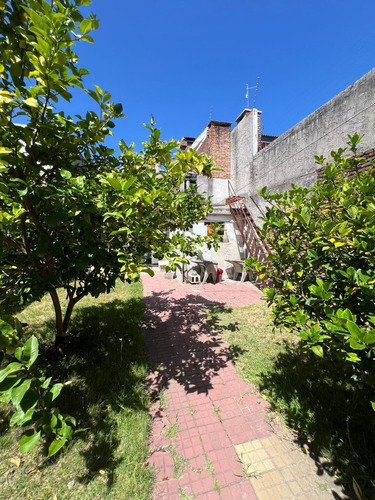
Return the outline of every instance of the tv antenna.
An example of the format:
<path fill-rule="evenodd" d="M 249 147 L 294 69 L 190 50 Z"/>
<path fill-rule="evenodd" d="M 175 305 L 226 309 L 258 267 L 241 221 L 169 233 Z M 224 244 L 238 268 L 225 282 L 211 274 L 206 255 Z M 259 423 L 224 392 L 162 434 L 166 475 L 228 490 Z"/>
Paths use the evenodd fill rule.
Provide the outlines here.
<path fill-rule="evenodd" d="M 260 78 L 258 75 L 256 85 L 254 86 L 249 87 L 248 83 L 247 85 L 246 83 L 246 101 L 247 109 L 249 109 L 249 90 L 255 89 L 254 96 L 253 105 L 253 109 L 255 108 L 256 100 L 259 87 L 259 82 Z"/>

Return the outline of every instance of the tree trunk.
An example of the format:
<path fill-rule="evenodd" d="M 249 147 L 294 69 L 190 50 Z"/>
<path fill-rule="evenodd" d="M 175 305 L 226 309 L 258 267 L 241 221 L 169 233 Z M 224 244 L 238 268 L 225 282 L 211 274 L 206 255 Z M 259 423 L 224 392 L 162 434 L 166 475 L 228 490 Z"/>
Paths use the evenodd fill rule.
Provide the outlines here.
<path fill-rule="evenodd" d="M 80 298 L 75 297 L 77 298 L 70 298 L 68 304 L 65 314 L 63 324 L 63 330 L 65 335 L 66 335 L 71 317 L 73 309 L 75 305 L 80 299 Z"/>
<path fill-rule="evenodd" d="M 60 301 L 56 290 L 52 290 L 50 294 L 53 304 L 55 312 L 56 328 L 56 338 L 62 338 L 66 336 L 66 331 L 64 331 L 62 316 L 62 313 Z"/>
<path fill-rule="evenodd" d="M 63 351 L 66 345 L 67 337 L 67 333 L 68 329 L 74 306 L 86 295 L 84 294 L 74 297 L 73 298 L 74 293 L 70 296 L 67 308 L 63 319 L 62 311 L 60 301 L 56 290 L 53 290 L 50 294 L 53 304 L 55 312 L 56 325 L 56 329 L 55 346 L 59 348 Z"/>

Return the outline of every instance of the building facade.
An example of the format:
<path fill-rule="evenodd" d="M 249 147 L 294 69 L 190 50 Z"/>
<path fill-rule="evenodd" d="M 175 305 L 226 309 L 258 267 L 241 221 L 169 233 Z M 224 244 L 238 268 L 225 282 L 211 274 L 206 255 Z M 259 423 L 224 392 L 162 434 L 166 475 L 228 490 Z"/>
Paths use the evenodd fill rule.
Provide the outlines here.
<path fill-rule="evenodd" d="M 199 176 L 193 181 L 197 183 L 200 192 L 212 197 L 213 211 L 206 220 L 194 225 L 193 231 L 199 234 L 206 234 L 210 223 L 215 222 L 223 224 L 223 241 L 218 252 L 203 250 L 203 257 L 216 263 L 229 274 L 231 266 L 227 260 L 240 260 L 246 257 L 248 253 L 226 202 L 233 193 L 244 198 L 249 211 L 256 223 L 261 224 L 261 218 L 265 209 L 265 202 L 258 194 L 258 190 L 265 186 L 272 191 L 285 191 L 294 183 L 308 187 L 313 185 L 317 179 L 317 166 L 314 159 L 315 154 L 329 158 L 331 151 L 345 146 L 348 136 L 357 132 L 363 135 L 361 150 L 365 151 L 375 147 L 375 68 L 352 85 L 279 137 L 263 135 L 261 131 L 261 111 L 254 109 L 244 109 L 235 121 L 234 127 L 230 122 L 211 121 L 205 129 L 197 138 L 185 137 L 180 141 L 182 149 L 191 148 L 213 156 L 217 168 L 212 177 Z"/>

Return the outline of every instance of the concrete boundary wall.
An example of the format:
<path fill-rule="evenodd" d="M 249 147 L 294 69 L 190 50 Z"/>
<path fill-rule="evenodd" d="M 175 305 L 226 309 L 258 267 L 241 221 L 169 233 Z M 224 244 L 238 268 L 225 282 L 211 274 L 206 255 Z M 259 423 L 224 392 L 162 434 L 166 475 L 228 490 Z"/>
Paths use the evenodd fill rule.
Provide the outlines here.
<path fill-rule="evenodd" d="M 264 149 L 253 156 L 252 150 L 238 152 L 241 159 L 241 164 L 232 165 L 232 181 L 238 195 L 248 195 L 250 208 L 254 211 L 256 219 L 260 215 L 259 210 L 251 199 L 264 208 L 264 203 L 255 192 L 265 186 L 274 191 L 285 191 L 293 183 L 311 187 L 316 181 L 316 173 L 317 167 L 314 160 L 314 155 L 322 155 L 329 159 L 330 152 L 346 145 L 348 134 L 360 133 L 364 135 L 364 139 L 360 149 L 365 150 L 375 147 L 375 68 L 356 82 L 281 136 Z M 251 115 L 243 119 L 251 119 Z"/>

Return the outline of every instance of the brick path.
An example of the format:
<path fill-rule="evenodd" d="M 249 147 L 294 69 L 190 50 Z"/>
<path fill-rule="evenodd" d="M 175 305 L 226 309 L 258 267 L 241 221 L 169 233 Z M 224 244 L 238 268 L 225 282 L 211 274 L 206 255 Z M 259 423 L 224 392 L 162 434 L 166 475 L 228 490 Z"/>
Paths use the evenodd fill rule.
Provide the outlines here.
<path fill-rule="evenodd" d="M 287 431 L 279 428 L 270 419 L 266 401 L 254 392 L 254 388 L 240 379 L 230 359 L 230 352 L 222 339 L 211 331 L 204 318 L 208 306 L 221 308 L 262 303 L 259 292 L 252 284 L 227 281 L 218 284 L 188 285 L 165 279 L 162 273 L 157 272 L 154 278 L 143 277 L 145 308 L 144 334 L 147 354 L 152 368 L 149 379 L 150 388 L 156 400 L 152 408 L 153 423 L 151 431 L 149 464 L 155 467 L 156 482 L 153 494 L 153 500 L 219 500 L 340 499 L 347 499 L 324 469 L 324 464 L 316 457 L 303 453 Z"/>

